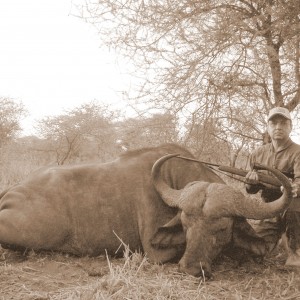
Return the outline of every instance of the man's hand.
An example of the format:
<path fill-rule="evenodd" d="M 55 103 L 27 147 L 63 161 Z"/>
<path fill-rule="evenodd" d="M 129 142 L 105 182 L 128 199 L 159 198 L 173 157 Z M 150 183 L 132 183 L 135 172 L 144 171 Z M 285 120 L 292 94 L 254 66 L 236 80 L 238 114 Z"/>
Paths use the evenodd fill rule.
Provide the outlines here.
<path fill-rule="evenodd" d="M 256 171 L 254 170 L 252 170 L 248 172 L 245 177 L 246 179 L 246 188 L 250 188 L 252 184 L 257 184 L 258 182 L 258 175 Z"/>
<path fill-rule="evenodd" d="M 295 198 L 299 197 L 299 193 L 300 189 L 299 188 L 299 184 L 295 183 L 292 183 L 292 190 L 293 198 Z"/>
<path fill-rule="evenodd" d="M 256 171 L 254 170 L 252 170 L 248 172 L 245 177 L 247 182 L 252 183 L 257 183 L 258 179 L 258 175 Z"/>
<path fill-rule="evenodd" d="M 299 184 L 295 183 L 293 183 L 291 184 L 292 188 L 292 192 L 293 198 L 295 198 L 299 197 L 299 191 L 300 193 Z M 283 191 L 284 189 L 282 185 L 281 188 L 280 188 L 283 193 Z"/>

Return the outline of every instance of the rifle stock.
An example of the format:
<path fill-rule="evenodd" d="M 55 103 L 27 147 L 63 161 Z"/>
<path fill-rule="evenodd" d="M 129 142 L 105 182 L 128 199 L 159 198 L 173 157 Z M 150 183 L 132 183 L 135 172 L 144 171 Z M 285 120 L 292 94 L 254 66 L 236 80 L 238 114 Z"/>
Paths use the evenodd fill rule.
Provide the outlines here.
<path fill-rule="evenodd" d="M 261 173 L 258 172 L 258 179 L 257 184 L 261 184 L 259 183 L 273 185 L 274 187 L 278 187 L 278 188 L 282 185 L 280 181 L 276 178 L 270 175 Z M 248 171 L 241 169 L 233 167 L 224 166 L 220 166 L 217 168 L 221 171 L 227 172 L 233 174 L 238 175 L 242 177 L 246 177 Z"/>
<path fill-rule="evenodd" d="M 207 165 L 211 167 L 215 167 L 220 171 L 229 173 L 243 177 L 246 177 L 248 171 L 234 167 L 219 165 L 212 163 L 201 161 L 194 159 L 186 157 L 180 156 L 177 157 L 180 158 L 200 163 Z M 282 184 L 281 183 L 278 179 L 271 175 L 266 174 L 258 172 L 258 182 L 253 184 L 266 184 L 274 186 L 276 188 L 280 188 Z M 290 178 L 293 178 L 293 174 L 283 172 L 283 174 Z"/>

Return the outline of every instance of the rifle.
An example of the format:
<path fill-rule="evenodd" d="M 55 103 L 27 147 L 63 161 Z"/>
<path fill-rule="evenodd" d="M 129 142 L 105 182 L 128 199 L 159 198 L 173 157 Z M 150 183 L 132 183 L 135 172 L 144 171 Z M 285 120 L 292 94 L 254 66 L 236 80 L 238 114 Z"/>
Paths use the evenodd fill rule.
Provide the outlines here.
<path fill-rule="evenodd" d="M 180 156 L 176 156 L 179 158 L 196 162 L 201 163 L 208 166 L 209 167 L 214 170 L 215 170 L 216 167 L 219 171 L 221 171 L 229 173 L 243 177 L 246 177 L 248 171 L 239 168 L 221 165 L 216 164 L 202 161 L 186 157 Z M 280 181 L 276 178 L 274 176 L 258 172 L 258 181 L 251 184 L 266 184 L 274 186 L 274 188 L 280 188 L 282 185 Z M 294 178 L 293 174 L 285 172 L 281 172 L 289 178 Z M 254 170 L 256 168 L 255 164 L 254 166 Z"/>

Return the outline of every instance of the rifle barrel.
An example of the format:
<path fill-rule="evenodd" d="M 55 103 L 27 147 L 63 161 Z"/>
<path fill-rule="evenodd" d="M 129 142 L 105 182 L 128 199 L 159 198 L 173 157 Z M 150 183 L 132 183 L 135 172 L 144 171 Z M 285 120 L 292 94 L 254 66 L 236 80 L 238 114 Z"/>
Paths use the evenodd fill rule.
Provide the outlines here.
<path fill-rule="evenodd" d="M 262 183 L 272 185 L 276 187 L 278 187 L 282 186 L 281 182 L 276 178 L 271 175 L 269 175 L 261 173 L 258 172 L 258 179 L 257 184 Z M 217 168 L 221 171 L 227 172 L 244 177 L 247 175 L 248 171 L 241 169 L 240 169 L 234 167 L 220 166 Z"/>
<path fill-rule="evenodd" d="M 199 163 L 200 163 L 211 166 L 219 167 L 220 165 L 213 163 L 202 161 L 195 159 L 187 157 L 179 156 L 176 157 L 181 158 L 183 159 L 193 161 Z"/>
<path fill-rule="evenodd" d="M 236 175 L 243 177 L 247 176 L 248 171 L 234 167 L 224 166 L 208 162 L 198 160 L 191 158 L 180 156 L 177 157 L 180 158 L 204 164 L 209 166 L 213 166 L 218 168 L 218 170 Z M 257 184 L 261 183 L 266 184 L 272 185 L 278 188 L 282 185 L 280 181 L 278 179 L 271 175 L 260 173 L 258 173 L 258 179 Z"/>

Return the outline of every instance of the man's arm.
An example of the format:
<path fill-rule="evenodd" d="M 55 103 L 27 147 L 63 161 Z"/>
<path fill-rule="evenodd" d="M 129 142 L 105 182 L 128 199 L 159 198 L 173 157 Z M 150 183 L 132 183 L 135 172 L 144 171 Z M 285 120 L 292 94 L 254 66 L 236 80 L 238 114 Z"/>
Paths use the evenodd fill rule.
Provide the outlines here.
<path fill-rule="evenodd" d="M 292 184 L 292 188 L 293 196 L 296 197 L 300 197 L 300 152 L 299 155 L 296 157 L 293 168 L 294 170 L 294 179 Z"/>

